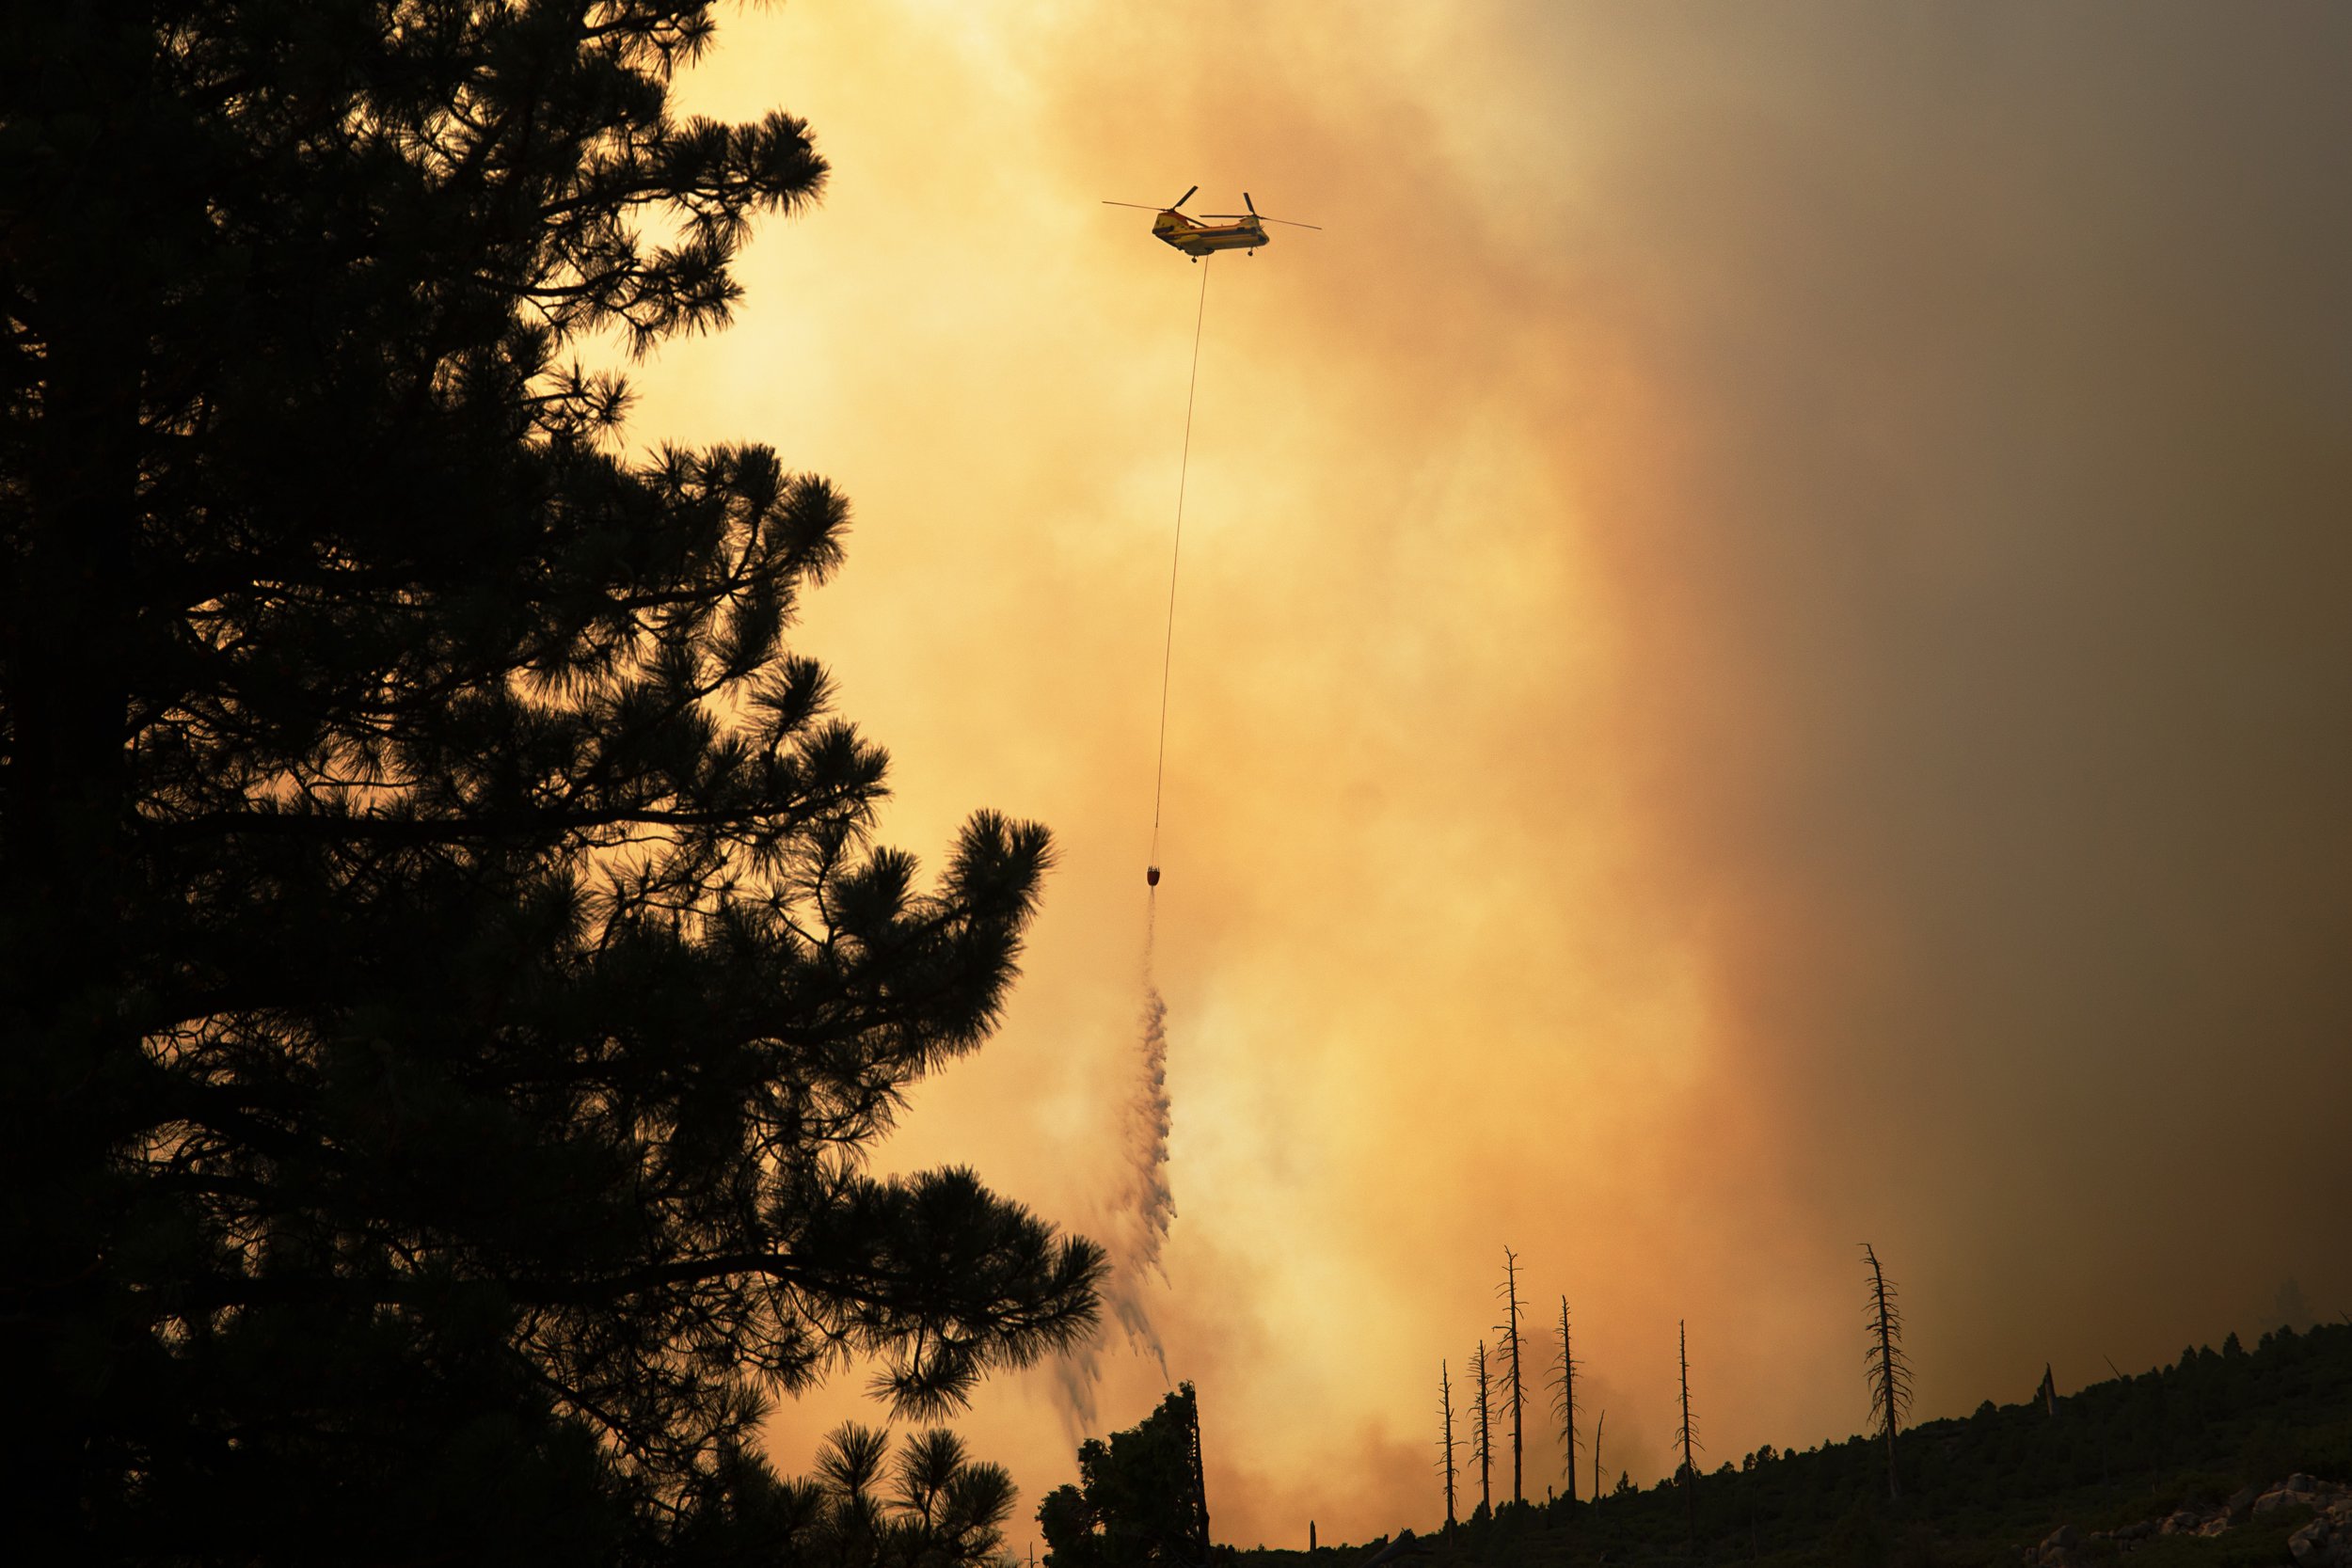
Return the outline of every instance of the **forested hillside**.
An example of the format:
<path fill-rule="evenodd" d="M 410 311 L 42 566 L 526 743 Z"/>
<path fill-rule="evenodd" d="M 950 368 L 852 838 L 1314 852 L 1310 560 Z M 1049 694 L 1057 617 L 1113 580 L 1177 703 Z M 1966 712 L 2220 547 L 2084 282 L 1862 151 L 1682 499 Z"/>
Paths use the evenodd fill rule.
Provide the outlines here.
<path fill-rule="evenodd" d="M 1450 1544 L 1431 1538 L 1429 1562 L 1474 1564 L 1744 1562 L 1867 1564 L 2011 1563 L 2062 1525 L 2087 1533 L 2166 1516 L 2186 1504 L 2215 1510 L 2249 1486 L 2266 1486 L 2298 1470 L 2337 1481 L 2352 1478 L 2352 1325 L 2267 1335 L 2249 1353 L 2233 1335 L 2220 1349 L 2185 1350 L 2177 1364 L 2098 1384 L 2050 1402 L 1984 1403 L 1970 1417 L 1928 1422 L 1902 1432 L 1897 1447 L 1900 1500 L 1890 1499 L 1883 1441 L 1860 1437 L 1800 1452 L 1756 1451 L 1702 1476 L 1690 1495 L 1672 1481 L 1591 1501 L 1511 1509 L 1460 1525 Z M 2153 1535 L 2129 1551 L 2136 1564 L 2291 1562 L 2285 1539 L 2312 1517 L 2310 1509 L 2286 1507 L 2210 1536 Z M 1306 1552 L 1243 1551 L 1243 1568 L 1334 1568 L 1361 1561 L 1384 1542 Z M 1438 1513 L 1435 1483 L 1429 1499 L 1415 1498 L 1399 1515 L 1426 1519 Z M 2080 1555 L 2097 1557 L 2120 1548 L 2094 1541 Z"/>

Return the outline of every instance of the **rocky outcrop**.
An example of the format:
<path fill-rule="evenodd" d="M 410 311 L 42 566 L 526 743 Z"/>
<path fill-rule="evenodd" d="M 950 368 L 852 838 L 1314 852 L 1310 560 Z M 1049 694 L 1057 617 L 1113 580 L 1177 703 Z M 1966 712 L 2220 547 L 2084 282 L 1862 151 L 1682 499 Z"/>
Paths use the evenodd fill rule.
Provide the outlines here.
<path fill-rule="evenodd" d="M 2062 1526 L 2043 1540 L 2034 1551 L 2032 1560 L 2042 1568 L 2068 1568 L 2080 1544 L 2078 1534 L 2070 1527 Z"/>
<path fill-rule="evenodd" d="M 2287 1544 L 2295 1568 L 2352 1568 L 2352 1486 L 2328 1482 L 2299 1473 L 2267 1487 L 2249 1486 L 2219 1506 L 2186 1506 L 2162 1518 L 2137 1521 L 2109 1531 L 2081 1533 L 2063 1526 L 2021 1554 L 2026 1568 L 2078 1568 L 2094 1559 L 2128 1552 L 2150 1538 L 2166 1535 L 2217 1536 L 2250 1520 L 2260 1520 L 2288 1507 L 2310 1507 L 2316 1516 L 2295 1531 Z"/>
<path fill-rule="evenodd" d="M 2352 1568 L 2352 1497 L 2340 1497 L 2328 1501 L 2315 1517 L 2289 1537 L 2288 1548 L 2297 1568 Z"/>

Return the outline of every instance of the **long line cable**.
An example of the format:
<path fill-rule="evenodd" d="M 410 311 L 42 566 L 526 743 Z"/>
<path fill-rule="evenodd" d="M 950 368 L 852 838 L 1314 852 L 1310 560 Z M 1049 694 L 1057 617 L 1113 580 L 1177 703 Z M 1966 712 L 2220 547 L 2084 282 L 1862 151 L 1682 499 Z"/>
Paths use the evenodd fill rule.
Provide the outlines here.
<path fill-rule="evenodd" d="M 1163 676 L 1155 766 L 1154 806 L 1150 853 L 1151 881 L 1156 887 L 1159 837 L 1164 780 L 1167 721 L 1172 657 L 1172 645 L 1184 497 L 1188 472 L 1189 439 L 1192 427 L 1202 325 L 1205 315 L 1205 298 L 1210 264 L 1204 260 L 1196 319 L 1196 333 L 1192 352 L 1171 559 L 1163 665 Z"/>

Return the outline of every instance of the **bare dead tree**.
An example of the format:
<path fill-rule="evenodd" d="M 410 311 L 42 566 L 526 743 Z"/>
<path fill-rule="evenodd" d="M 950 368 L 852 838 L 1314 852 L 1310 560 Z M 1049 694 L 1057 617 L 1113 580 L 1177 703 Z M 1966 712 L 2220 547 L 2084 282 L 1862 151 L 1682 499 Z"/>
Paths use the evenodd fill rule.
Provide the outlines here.
<path fill-rule="evenodd" d="M 1605 1407 L 1597 1416 L 1594 1440 L 1592 1449 L 1594 1472 L 1593 1499 L 1597 1509 L 1603 1497 L 1602 1481 L 1602 1438 L 1605 1426 Z"/>
<path fill-rule="evenodd" d="M 1482 1495 L 1482 1513 L 1491 1517 L 1491 1483 L 1490 1379 L 1485 1342 L 1481 1339 L 1474 1353 L 1471 1365 L 1478 1411 L 1472 1454 L 1479 1465 Z"/>
<path fill-rule="evenodd" d="M 1686 1499 L 1686 1513 L 1692 1552 L 1695 1555 L 1695 1484 L 1697 1477 L 1693 1451 L 1703 1447 L 1697 1441 L 1690 1406 L 1687 1350 L 1687 1322 L 1678 1322 L 1678 1358 L 1680 1370 L 1680 1397 L 1681 1423 L 1675 1436 L 1683 1452 L 1682 1478 Z"/>
<path fill-rule="evenodd" d="M 1521 1373 L 1521 1352 L 1523 1338 L 1519 1328 L 1520 1307 L 1516 1289 L 1516 1254 L 1505 1245 L 1506 1277 L 1498 1293 L 1504 1297 L 1507 1305 L 1506 1322 L 1496 1329 L 1506 1336 L 1508 1397 L 1512 1426 L 1512 1495 L 1514 1503 L 1524 1501 L 1522 1481 L 1524 1393 Z"/>
<path fill-rule="evenodd" d="M 1577 1448 L 1576 1418 L 1580 1410 L 1575 1392 L 1575 1374 L 1579 1364 L 1572 1355 L 1569 1307 L 1564 1294 L 1560 1304 L 1560 1349 L 1553 1371 L 1553 1412 L 1561 1423 L 1567 1499 L 1572 1503 L 1576 1500 Z"/>
<path fill-rule="evenodd" d="M 1884 1436 L 1890 1500 L 1899 1498 L 1896 1456 L 1896 1439 L 1901 1418 L 1908 1411 L 1911 1396 L 1911 1372 L 1899 1344 L 1901 1321 L 1894 1287 L 1887 1281 L 1872 1246 L 1866 1242 L 1862 1246 L 1870 1275 L 1866 1303 L 1866 1315 L 1869 1321 L 1869 1342 L 1865 1352 L 1868 1384 L 1877 1432 Z"/>
<path fill-rule="evenodd" d="M 1440 1410 L 1441 1419 L 1441 1465 L 1444 1478 L 1445 1504 L 1445 1526 L 1450 1537 L 1456 1522 L 1456 1477 L 1454 1429 L 1451 1399 L 1449 1368 L 1441 1359 Z"/>

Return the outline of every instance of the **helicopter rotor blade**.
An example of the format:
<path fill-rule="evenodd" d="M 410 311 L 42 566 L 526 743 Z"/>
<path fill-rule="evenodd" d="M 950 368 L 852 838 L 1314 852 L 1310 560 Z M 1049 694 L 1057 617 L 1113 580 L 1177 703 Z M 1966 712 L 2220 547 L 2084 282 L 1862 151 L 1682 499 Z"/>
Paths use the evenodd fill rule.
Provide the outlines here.
<path fill-rule="evenodd" d="M 1135 203 L 1104 199 L 1101 204 L 1119 206 L 1141 210 L 1157 212 L 1167 210 L 1154 205 Z"/>
<path fill-rule="evenodd" d="M 1196 184 L 1188 189 L 1187 191 L 1167 209 L 1171 211 L 1179 208 L 1196 193 L 1200 187 Z"/>
<path fill-rule="evenodd" d="M 1245 207 L 1252 216 L 1257 215 L 1255 212 L 1254 203 L 1248 192 L 1243 191 L 1245 202 Z"/>
<path fill-rule="evenodd" d="M 1263 222 L 1281 224 L 1288 226 L 1321 231 L 1323 226 L 1309 224 L 1293 220 L 1286 220 L 1272 218 L 1260 218 Z"/>

